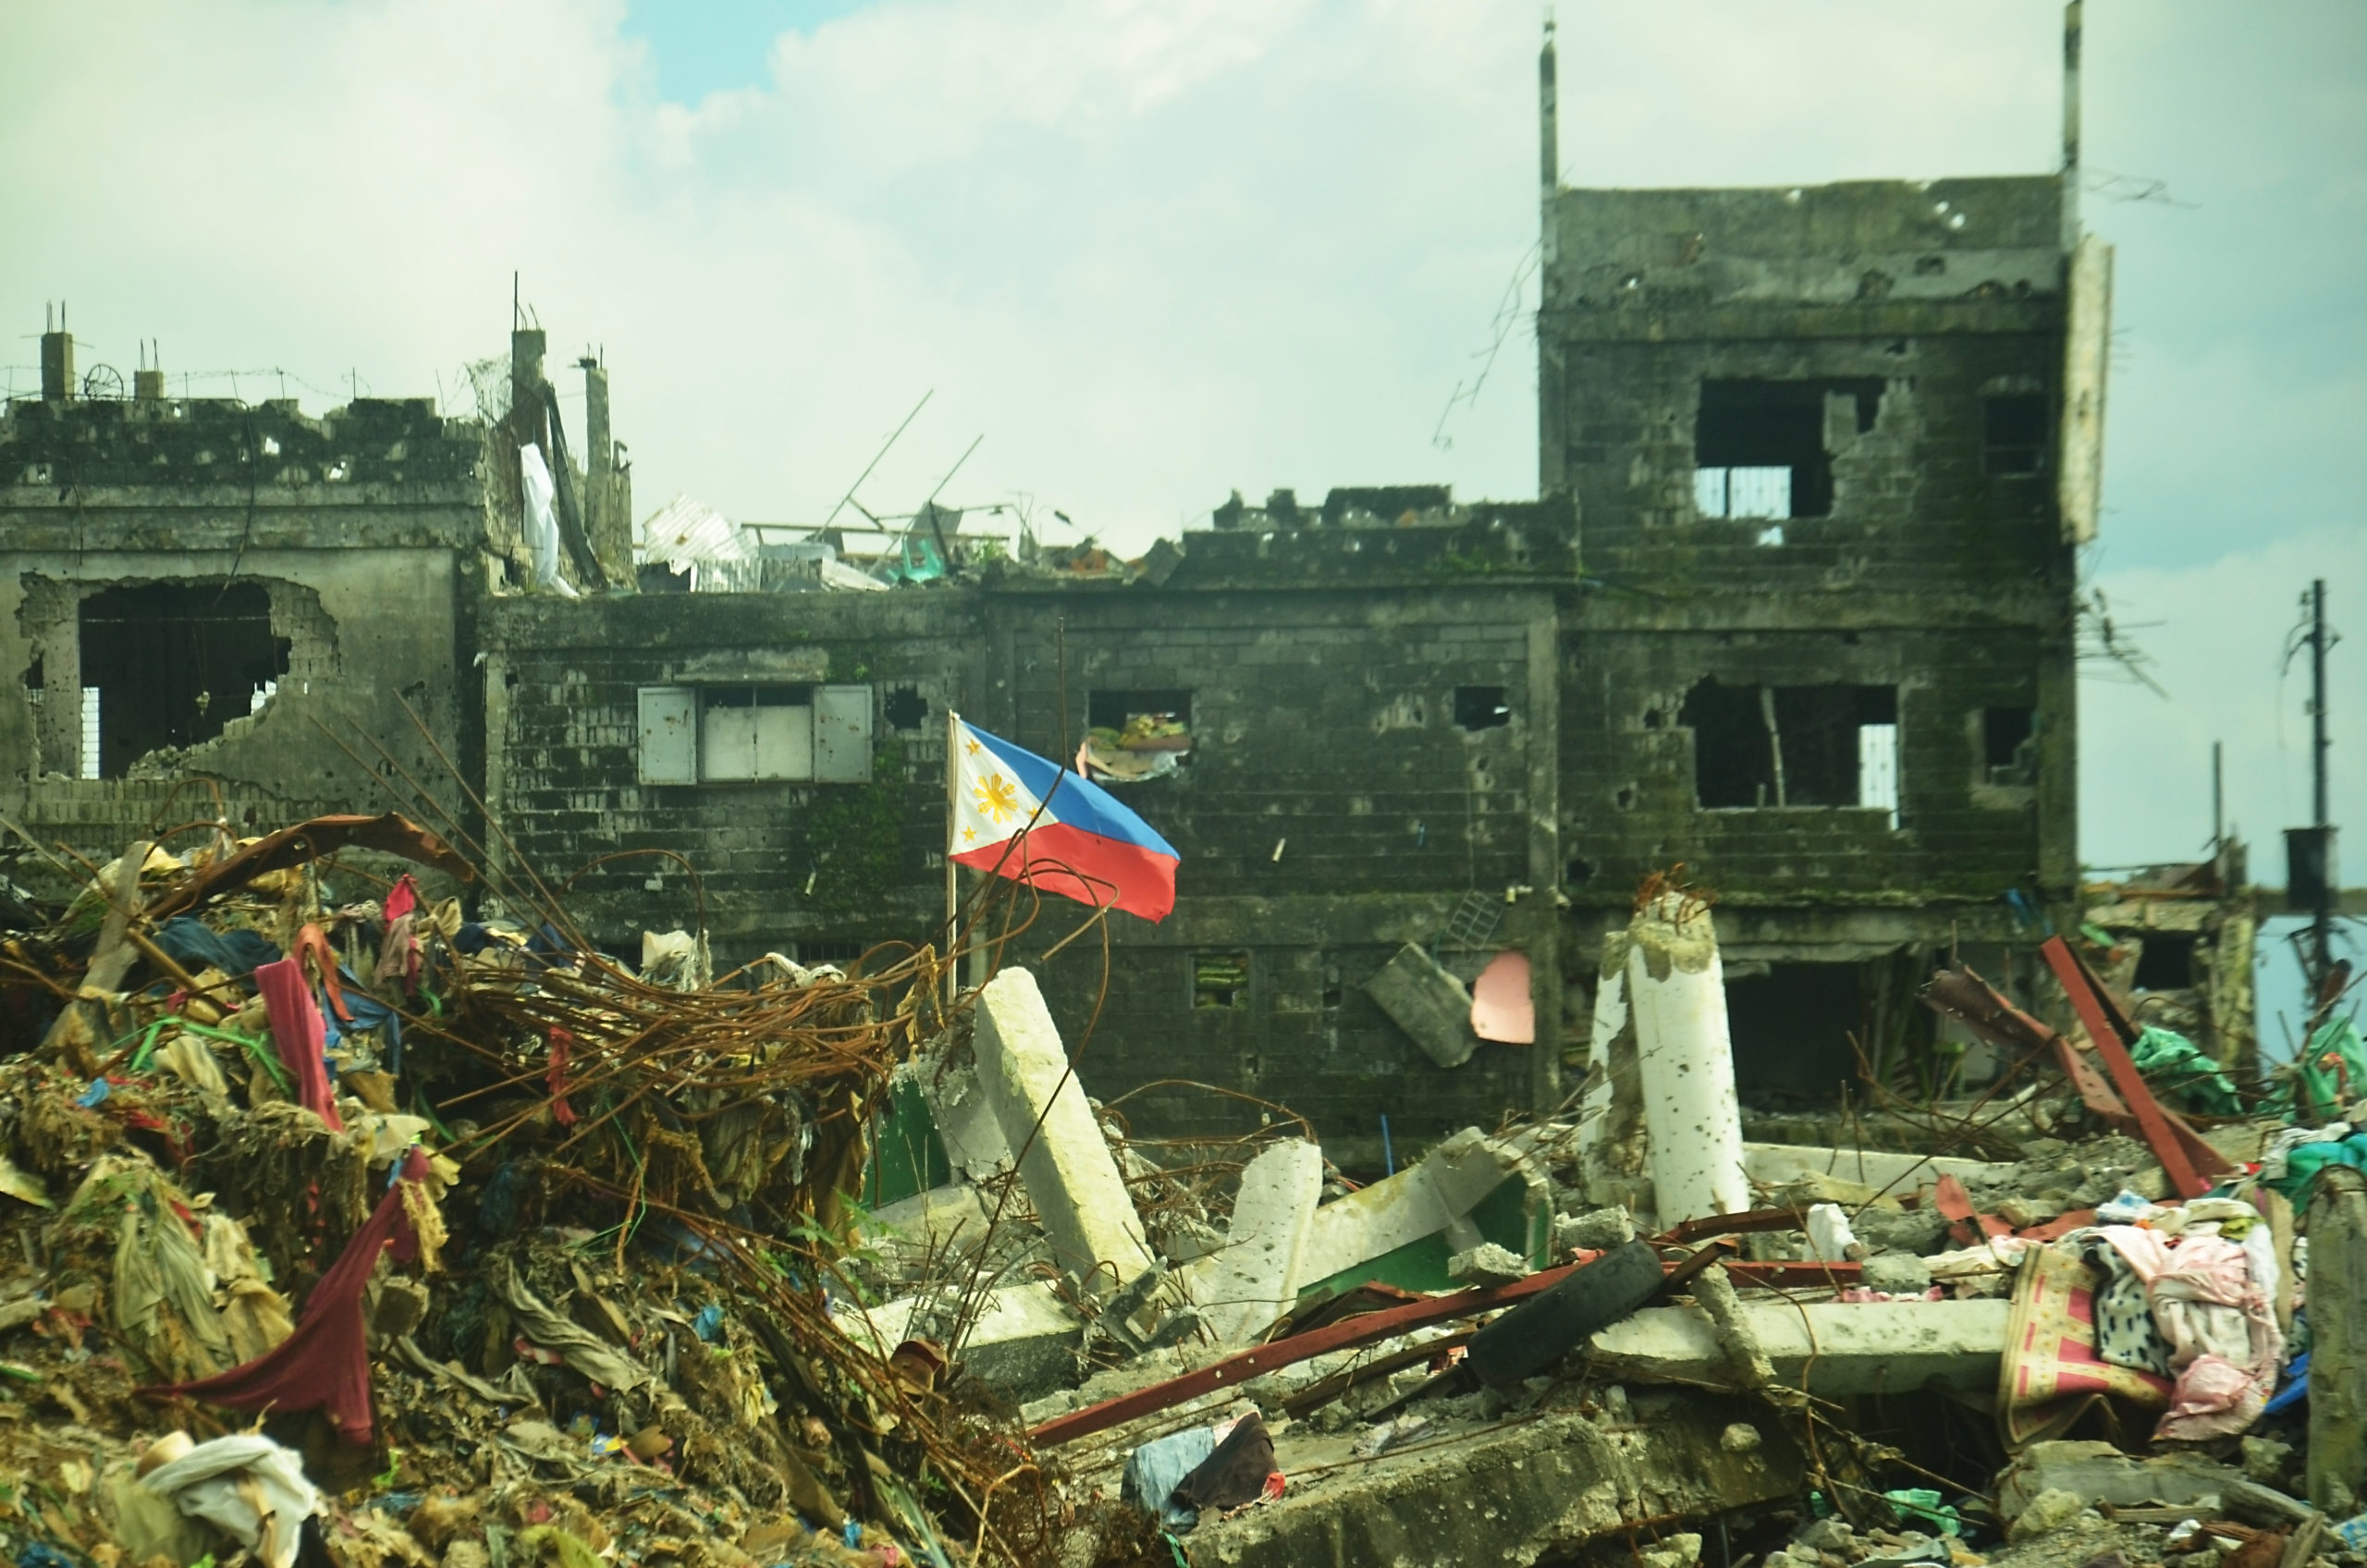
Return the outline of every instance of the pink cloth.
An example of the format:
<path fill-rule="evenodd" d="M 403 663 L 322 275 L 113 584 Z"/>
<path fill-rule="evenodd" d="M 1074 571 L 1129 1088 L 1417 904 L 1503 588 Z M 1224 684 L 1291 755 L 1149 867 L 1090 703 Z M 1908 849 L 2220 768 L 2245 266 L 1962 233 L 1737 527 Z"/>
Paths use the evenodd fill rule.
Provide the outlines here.
<path fill-rule="evenodd" d="M 142 1395 L 187 1395 L 213 1404 L 237 1409 L 286 1412 L 325 1408 L 341 1433 L 357 1445 L 370 1442 L 374 1426 L 362 1297 L 381 1250 L 391 1244 L 398 1262 L 418 1257 L 417 1239 L 404 1207 L 403 1182 L 423 1181 L 429 1170 L 425 1155 L 415 1146 L 405 1155 L 399 1181 L 391 1184 L 370 1217 L 312 1290 L 291 1337 L 261 1357 L 214 1377 L 189 1383 L 139 1390 Z"/>
<path fill-rule="evenodd" d="M 297 957 L 291 956 L 258 968 L 253 974 L 264 999 L 279 1057 L 295 1080 L 300 1103 L 320 1116 L 332 1132 L 345 1131 L 331 1091 L 324 1058 L 325 1025 Z"/>
<path fill-rule="evenodd" d="M 2171 1405 L 2155 1430 L 2156 1439 L 2189 1440 L 2247 1431 L 2264 1406 L 2281 1362 L 2283 1342 L 2267 1291 L 2254 1277 L 2245 1247 L 2216 1234 L 2189 1234 L 2173 1245 L 2158 1231 L 2135 1226 L 2108 1226 L 2100 1231 L 2145 1284 L 2155 1324 L 2168 1343 L 2177 1381 Z"/>

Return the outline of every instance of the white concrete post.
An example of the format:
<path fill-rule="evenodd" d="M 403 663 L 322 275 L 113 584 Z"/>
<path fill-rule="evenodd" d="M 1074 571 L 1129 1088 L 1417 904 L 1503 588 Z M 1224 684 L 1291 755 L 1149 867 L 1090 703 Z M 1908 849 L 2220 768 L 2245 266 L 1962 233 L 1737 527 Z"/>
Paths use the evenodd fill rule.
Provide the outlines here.
<path fill-rule="evenodd" d="M 1136 1210 L 1079 1082 L 1069 1072 L 1065 1049 L 1032 973 L 1014 967 L 1005 969 L 979 990 L 974 1042 L 980 1088 L 1009 1148 L 1020 1151 L 1020 1176 L 1060 1266 L 1098 1290 L 1124 1284 L 1145 1272 L 1155 1261 Z"/>
<path fill-rule="evenodd" d="M 1306 1241 L 1322 1195 L 1323 1162 L 1319 1145 L 1294 1139 L 1271 1145 L 1252 1159 L 1243 1173 L 1225 1246 L 1213 1256 L 1193 1286 L 1205 1322 L 1220 1344 L 1246 1344 L 1281 1317 L 1294 1301 Z"/>
<path fill-rule="evenodd" d="M 1635 1028 L 1658 1219 L 1662 1227 L 1713 1214 L 1738 1212 L 1750 1207 L 1722 970 L 1710 911 L 1678 894 L 1664 894 L 1635 916 L 1631 924 L 1626 993 Z"/>

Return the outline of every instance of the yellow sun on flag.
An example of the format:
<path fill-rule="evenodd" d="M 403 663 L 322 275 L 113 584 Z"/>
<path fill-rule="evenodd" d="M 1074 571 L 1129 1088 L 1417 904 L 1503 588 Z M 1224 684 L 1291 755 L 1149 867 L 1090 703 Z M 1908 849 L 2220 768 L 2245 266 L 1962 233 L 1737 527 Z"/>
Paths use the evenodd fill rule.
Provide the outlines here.
<path fill-rule="evenodd" d="M 978 813 L 998 826 L 1017 815 L 1018 803 L 1015 788 L 1011 780 L 998 771 L 975 784 L 974 794 Z"/>

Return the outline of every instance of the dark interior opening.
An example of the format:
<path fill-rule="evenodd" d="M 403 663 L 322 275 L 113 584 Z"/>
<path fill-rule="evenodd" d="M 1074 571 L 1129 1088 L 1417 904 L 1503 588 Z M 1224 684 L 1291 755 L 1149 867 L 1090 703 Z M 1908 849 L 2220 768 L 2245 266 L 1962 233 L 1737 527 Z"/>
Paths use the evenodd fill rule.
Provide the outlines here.
<path fill-rule="evenodd" d="M 1992 397 L 1984 401 L 1984 469 L 1992 475 L 2032 474 L 2042 471 L 2049 440 L 2046 398 L 2039 394 Z"/>
<path fill-rule="evenodd" d="M 1463 729 L 1473 730 L 1508 726 L 1513 714 L 1506 700 L 1506 688 L 1500 686 L 1459 686 L 1453 691 L 1453 722 Z"/>
<path fill-rule="evenodd" d="M 809 966 L 828 963 L 845 966 L 861 958 L 866 949 L 866 944 L 858 939 L 801 938 L 792 944 L 794 957 L 799 963 Z"/>
<path fill-rule="evenodd" d="M 2133 981 L 2134 988 L 2146 991 L 2183 990 L 2197 985 L 2197 936 L 2189 933 L 2149 932 L 2142 937 L 2140 957 Z"/>
<path fill-rule="evenodd" d="M 921 728 L 927 715 L 927 704 L 914 687 L 898 687 L 888 692 L 883 703 L 884 718 L 890 728 L 901 730 L 915 730 Z"/>
<path fill-rule="evenodd" d="M 1702 382 L 1696 427 L 1696 468 L 1785 468 L 1791 471 L 1789 517 L 1800 518 L 1830 516 L 1834 496 L 1831 458 L 1824 446 L 1825 398 L 1831 392 L 1855 398 L 1858 432 L 1864 435 L 1874 427 L 1883 386 L 1878 379 L 1801 381 L 1710 380 Z"/>
<path fill-rule="evenodd" d="M 1697 802 L 1703 809 L 1771 806 L 1853 806 L 1860 803 L 1859 730 L 1864 726 L 1897 723 L 1896 688 L 1838 684 L 1772 688 L 1724 684 L 1712 678 L 1698 682 L 1688 693 L 1678 721 L 1694 731 Z"/>
<path fill-rule="evenodd" d="M 98 776 L 121 778 L 141 757 L 165 747 L 188 748 L 219 737 L 227 723 L 255 711 L 258 695 L 288 670 L 289 642 L 272 635 L 269 592 L 258 582 L 200 583 L 158 582 L 106 589 L 85 597 L 80 607 L 81 685 L 98 690 Z"/>
<path fill-rule="evenodd" d="M 2033 771 L 2032 743 L 2035 736 L 2035 710 L 2027 706 L 1989 707 L 1983 711 L 1983 756 L 1990 783 L 2031 783 Z"/>
<path fill-rule="evenodd" d="M 1167 717 L 1188 726 L 1190 722 L 1191 693 L 1187 691 L 1119 691 L 1096 689 L 1088 694 L 1087 727 L 1122 731 L 1130 719 L 1146 715 Z"/>
<path fill-rule="evenodd" d="M 1861 966 L 1856 963 L 1779 962 L 1769 965 L 1767 974 L 1729 980 L 1725 987 L 1738 1096 L 1748 1104 L 1760 1109 L 1835 1104 L 1857 1074 L 1856 1054 L 1847 1036 L 1862 1028 Z"/>
<path fill-rule="evenodd" d="M 1249 974 L 1249 955 L 1245 951 L 1204 952 L 1193 954 L 1193 1005 L 1195 1009 L 1234 1009 L 1247 1006 Z"/>

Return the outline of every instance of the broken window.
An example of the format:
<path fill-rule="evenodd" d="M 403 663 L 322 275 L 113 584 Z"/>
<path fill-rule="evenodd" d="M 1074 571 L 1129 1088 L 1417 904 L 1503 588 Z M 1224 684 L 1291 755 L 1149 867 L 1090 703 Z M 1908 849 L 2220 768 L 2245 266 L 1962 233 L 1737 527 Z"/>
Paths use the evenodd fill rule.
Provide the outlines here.
<path fill-rule="evenodd" d="M 1695 498 L 1698 511 L 1704 517 L 1745 519 L 1808 518 L 1830 515 L 1833 499 L 1831 459 L 1825 441 L 1828 397 L 1845 397 L 1853 400 L 1856 429 L 1860 435 L 1873 429 L 1883 384 L 1874 380 L 1759 381 L 1711 380 L 1702 382 L 1696 428 Z M 1762 542 L 1781 543 L 1781 533 L 1770 531 Z"/>
<path fill-rule="evenodd" d="M 2023 475 L 2038 473 L 2044 468 L 2049 441 L 2046 398 L 2036 393 L 1991 397 L 1985 400 L 1983 467 L 1990 475 Z"/>
<path fill-rule="evenodd" d="M 1453 690 L 1453 722 L 1463 729 L 1473 730 L 1509 726 L 1513 712 L 1508 704 L 1506 688 L 1500 686 L 1462 686 Z"/>
<path fill-rule="evenodd" d="M 899 687 L 886 694 L 883 704 L 884 717 L 890 728 L 901 730 L 916 730 L 922 727 L 927 713 L 927 702 L 914 687 Z"/>
<path fill-rule="evenodd" d="M 1087 697 L 1087 730 L 1075 762 L 1080 772 L 1088 778 L 1102 783 L 1128 783 L 1171 774 L 1192 750 L 1190 692 L 1171 690 L 1094 690 Z"/>
<path fill-rule="evenodd" d="M 2198 936 L 2189 933 L 2148 931 L 2142 935 L 2139 960 L 2132 983 L 2135 989 L 2142 991 L 2183 990 L 2197 985 Z"/>
<path fill-rule="evenodd" d="M 642 688 L 639 692 L 639 781 L 647 784 L 755 781 L 865 782 L 870 778 L 873 693 L 867 685 L 739 685 Z"/>
<path fill-rule="evenodd" d="M 1192 958 L 1193 1004 L 1194 1009 L 1236 1009 L 1247 1006 L 1249 979 L 1249 955 L 1245 951 L 1196 952 Z"/>
<path fill-rule="evenodd" d="M 122 778 L 141 756 L 163 748 L 188 748 L 217 738 L 230 720 L 249 716 L 288 668 L 289 643 L 272 634 L 270 593 L 258 582 L 204 583 L 155 582 L 106 589 L 83 598 L 79 610 L 83 697 L 81 762 L 84 778 Z"/>
<path fill-rule="evenodd" d="M 1860 806 L 1888 811 L 1895 826 L 1898 799 L 1896 688 L 1888 686 L 1825 685 L 1783 687 L 1728 685 L 1711 678 L 1693 686 L 1678 718 L 1694 732 L 1698 804 L 1706 810 L 1778 806 Z"/>
<path fill-rule="evenodd" d="M 2027 705 L 1984 708 L 1982 719 L 1984 774 L 1987 782 L 1993 785 L 2033 785 L 2036 772 L 2034 710 Z"/>

